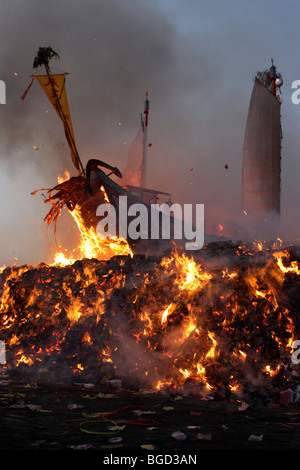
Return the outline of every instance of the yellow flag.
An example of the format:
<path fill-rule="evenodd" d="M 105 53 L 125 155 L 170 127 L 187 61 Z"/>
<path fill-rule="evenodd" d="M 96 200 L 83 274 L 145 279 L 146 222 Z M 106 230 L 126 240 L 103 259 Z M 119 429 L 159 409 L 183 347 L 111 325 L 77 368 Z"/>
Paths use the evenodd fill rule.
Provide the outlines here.
<path fill-rule="evenodd" d="M 71 120 L 67 97 L 65 85 L 65 74 L 55 74 L 50 76 L 46 75 L 41 75 L 35 76 L 55 110 L 56 110 L 63 123 L 66 137 L 70 147 L 72 160 L 76 169 L 80 172 L 80 162 L 76 146 L 74 135 L 73 128 Z"/>

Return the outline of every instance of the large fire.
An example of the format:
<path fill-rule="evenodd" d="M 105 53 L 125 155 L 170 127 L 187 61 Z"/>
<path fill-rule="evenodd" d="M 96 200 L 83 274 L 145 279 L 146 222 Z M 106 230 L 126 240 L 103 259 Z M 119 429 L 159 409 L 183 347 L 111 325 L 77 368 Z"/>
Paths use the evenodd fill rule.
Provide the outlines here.
<path fill-rule="evenodd" d="M 76 207 L 70 213 L 75 221 L 80 234 L 80 241 L 79 245 L 75 251 L 77 256 L 68 257 L 62 252 L 56 252 L 54 259 L 54 264 L 56 265 L 65 266 L 73 263 L 76 259 L 89 258 L 109 259 L 112 255 L 132 255 L 132 251 L 127 241 L 127 240 L 116 237 L 104 238 L 99 238 L 92 228 L 88 229 L 86 228 L 79 209 Z M 58 178 L 58 184 L 68 180 L 70 176 L 68 170 L 65 173 L 65 178 L 59 175 Z M 107 196 L 103 187 L 101 187 L 105 198 L 108 202 Z"/>
<path fill-rule="evenodd" d="M 292 246 L 278 248 L 278 243 L 264 247 L 262 243 L 251 244 L 211 243 L 193 256 L 175 249 L 166 256 L 133 255 L 125 240 L 102 240 L 85 230 L 77 210 L 72 212 L 82 236 L 78 257 L 69 258 L 60 253 L 51 265 L 2 267 L 0 271 L 0 317 L 1 339 L 6 344 L 7 362 L 3 367 L 11 374 L 56 380 L 98 381 L 113 377 L 122 379 L 124 384 L 159 389 L 166 387 L 173 389 L 190 386 L 201 394 L 215 394 L 226 398 L 250 396 L 295 386 L 297 379 L 296 369 L 291 361 L 292 345 L 299 332 L 299 306 L 300 258 L 298 250 Z"/>

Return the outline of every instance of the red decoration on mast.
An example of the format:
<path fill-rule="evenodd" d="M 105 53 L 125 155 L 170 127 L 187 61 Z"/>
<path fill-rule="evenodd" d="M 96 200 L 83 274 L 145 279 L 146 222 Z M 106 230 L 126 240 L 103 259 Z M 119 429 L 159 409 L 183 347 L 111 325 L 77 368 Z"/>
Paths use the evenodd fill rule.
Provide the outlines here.
<path fill-rule="evenodd" d="M 148 93 L 149 92 L 146 92 L 146 96 L 144 104 L 144 126 L 147 127 L 148 125 L 149 106 Z"/>
<path fill-rule="evenodd" d="M 143 131 L 143 145 L 142 166 L 141 187 L 145 187 L 146 175 L 146 170 L 147 150 L 147 129 L 148 125 L 149 109 L 149 105 L 148 92 L 146 92 L 146 95 L 144 103 L 144 110 Z"/>
<path fill-rule="evenodd" d="M 269 75 L 271 79 L 271 86 L 272 92 L 275 96 L 276 94 L 276 88 L 275 81 L 277 76 L 276 71 L 276 67 L 275 67 L 273 62 L 273 58 L 271 58 L 271 64 L 270 71 Z"/>

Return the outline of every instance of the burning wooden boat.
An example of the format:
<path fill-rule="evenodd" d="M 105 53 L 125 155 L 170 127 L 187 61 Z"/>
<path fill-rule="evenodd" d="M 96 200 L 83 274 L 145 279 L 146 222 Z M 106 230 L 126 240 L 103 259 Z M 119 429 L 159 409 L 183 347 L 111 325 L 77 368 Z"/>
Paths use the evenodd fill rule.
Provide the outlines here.
<path fill-rule="evenodd" d="M 147 136 L 149 105 L 148 92 L 146 97 L 138 134 L 135 144 L 141 144 L 138 151 L 129 158 L 127 166 L 124 171 L 125 180 L 123 184 L 114 180 L 111 176 L 123 179 L 121 171 L 106 162 L 91 158 L 84 167 L 78 154 L 66 94 L 65 78 L 66 74 L 52 74 L 49 67 L 49 59 L 59 56 L 50 48 L 40 48 L 34 63 L 34 68 L 44 65 L 46 70 L 46 75 L 32 75 L 32 82 L 36 78 L 62 121 L 68 143 L 70 147 L 72 162 L 79 175 L 60 182 L 48 191 L 49 195 L 45 202 L 49 202 L 53 205 L 45 218 L 48 224 L 52 222 L 56 223 L 64 205 L 80 220 L 83 230 L 95 233 L 98 225 L 105 217 L 97 214 L 97 208 L 103 204 L 109 204 L 114 207 L 119 222 L 120 218 L 120 196 L 126 196 L 127 207 L 132 207 L 136 204 L 143 204 L 147 211 L 147 222 L 139 236 L 133 236 L 123 227 L 121 237 L 120 230 L 120 225 L 116 224 L 116 229 L 112 231 L 114 237 L 124 238 L 124 232 L 130 246 L 135 252 L 155 247 L 155 252 L 172 247 L 175 237 L 177 247 L 183 244 L 186 240 L 176 233 L 176 215 L 171 210 L 171 193 L 146 188 L 145 183 L 147 146 L 148 148 Z M 166 235 L 161 226 L 158 235 L 152 240 L 151 233 L 151 207 L 162 197 L 168 198 L 159 211 L 165 211 L 170 220 L 169 233 Z M 134 219 L 132 215 L 128 214 L 127 225 Z M 107 236 L 111 235 L 107 226 Z M 27 89 L 23 96 L 24 99 L 28 91 Z"/>

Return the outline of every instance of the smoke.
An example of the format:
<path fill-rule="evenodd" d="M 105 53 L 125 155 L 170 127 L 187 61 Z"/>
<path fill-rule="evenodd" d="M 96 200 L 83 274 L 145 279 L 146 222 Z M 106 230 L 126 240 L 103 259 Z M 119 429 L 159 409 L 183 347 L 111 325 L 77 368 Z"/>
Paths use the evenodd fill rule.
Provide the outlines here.
<path fill-rule="evenodd" d="M 61 122 L 36 81 L 24 101 L 19 99 L 31 81 L 33 59 L 39 47 L 50 46 L 60 55 L 60 60 L 53 59 L 50 64 L 52 72 L 67 72 L 67 92 L 78 150 L 83 164 L 90 158 L 99 158 L 124 170 L 128 148 L 136 134 L 146 90 L 150 98 L 149 141 L 147 186 L 172 193 L 172 201 L 182 203 L 204 203 L 207 229 L 219 224 L 235 227 L 242 212 L 241 189 L 242 144 L 253 77 L 256 71 L 267 68 L 272 55 L 288 87 L 289 80 L 297 79 L 297 67 L 292 65 L 285 50 L 293 48 L 284 35 L 273 48 L 273 29 L 283 28 L 281 16 L 275 7 L 272 13 L 265 3 L 256 1 L 250 5 L 232 0 L 225 6 L 220 2 L 182 2 L 164 0 L 153 2 L 130 0 L 86 0 L 40 2 L 36 0 L 2 2 L 0 9 L 1 41 L 0 56 L 2 67 L 0 79 L 5 81 L 7 90 L 6 104 L 0 107 L 1 134 L 0 151 L 1 238 L 0 245 L 0 263 L 12 263 L 16 256 L 20 262 L 34 263 L 51 261 L 56 242 L 48 230 L 48 240 L 43 219 L 48 212 L 40 193 L 32 197 L 31 192 L 39 188 L 50 188 L 56 184 L 58 174 L 63 174 L 66 169 L 75 175 Z M 283 108 L 284 139 L 283 214 L 284 226 L 294 225 L 295 200 L 299 195 L 296 176 L 298 170 L 296 126 L 291 126 L 297 116 L 287 103 Z M 76 238 L 71 217 L 58 222 L 57 241 L 71 249 Z M 284 129 L 290 126 L 290 135 Z"/>

